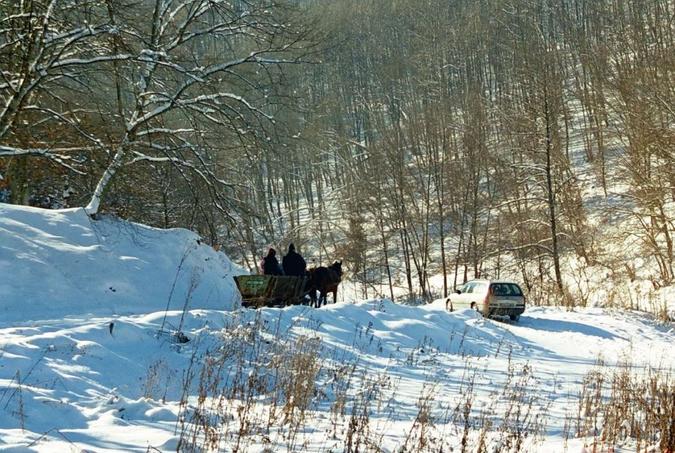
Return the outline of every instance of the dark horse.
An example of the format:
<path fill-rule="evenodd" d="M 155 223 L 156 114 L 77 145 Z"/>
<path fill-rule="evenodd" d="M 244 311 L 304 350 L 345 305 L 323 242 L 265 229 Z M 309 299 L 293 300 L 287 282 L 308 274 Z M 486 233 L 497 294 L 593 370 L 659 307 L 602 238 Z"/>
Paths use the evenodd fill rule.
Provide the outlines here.
<path fill-rule="evenodd" d="M 325 267 L 321 266 L 308 271 L 309 277 L 308 287 L 311 300 L 311 305 L 318 308 L 323 304 L 327 304 L 327 292 L 333 292 L 333 303 L 337 302 L 337 289 L 342 277 L 342 261 L 335 261 L 332 265 Z M 320 293 L 318 301 L 316 298 L 316 290 Z"/>

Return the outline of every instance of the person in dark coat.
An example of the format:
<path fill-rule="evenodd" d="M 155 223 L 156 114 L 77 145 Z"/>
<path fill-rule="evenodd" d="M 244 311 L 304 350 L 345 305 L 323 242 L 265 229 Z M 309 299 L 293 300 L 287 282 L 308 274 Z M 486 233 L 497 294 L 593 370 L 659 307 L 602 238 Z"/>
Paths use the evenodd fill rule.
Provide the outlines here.
<path fill-rule="evenodd" d="M 274 248 L 270 248 L 267 255 L 263 259 L 263 275 L 283 275 L 283 272 L 276 257 L 276 252 Z"/>
<path fill-rule="evenodd" d="M 284 257 L 282 261 L 283 266 L 283 270 L 285 275 L 294 276 L 304 276 L 306 273 L 306 263 L 304 259 L 300 254 L 295 251 L 295 247 L 293 243 L 291 243 L 288 249 L 288 253 Z"/>

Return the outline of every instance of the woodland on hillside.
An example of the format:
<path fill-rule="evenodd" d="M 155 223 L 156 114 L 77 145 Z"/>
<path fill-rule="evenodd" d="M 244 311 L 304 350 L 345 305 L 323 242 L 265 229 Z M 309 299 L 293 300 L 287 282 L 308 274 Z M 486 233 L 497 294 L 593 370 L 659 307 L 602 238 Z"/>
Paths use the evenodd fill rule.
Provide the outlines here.
<path fill-rule="evenodd" d="M 395 287 L 424 298 L 444 295 L 473 275 L 515 275 L 529 288 L 547 288 L 541 301 L 564 301 L 576 279 L 570 260 L 628 281 L 641 271 L 630 257 L 640 257 L 654 290 L 674 282 L 675 138 L 675 3 L 671 0 L 316 0 L 298 3 L 270 0 L 0 0 L 0 201 L 54 208 L 84 206 L 92 216 L 104 211 L 158 227 L 189 227 L 252 270 L 269 245 L 293 242 L 316 262 L 344 256 L 350 276 L 369 297 L 380 291 L 393 298 Z M 433 275 L 443 275 L 441 290 L 435 290 L 429 281 Z"/>

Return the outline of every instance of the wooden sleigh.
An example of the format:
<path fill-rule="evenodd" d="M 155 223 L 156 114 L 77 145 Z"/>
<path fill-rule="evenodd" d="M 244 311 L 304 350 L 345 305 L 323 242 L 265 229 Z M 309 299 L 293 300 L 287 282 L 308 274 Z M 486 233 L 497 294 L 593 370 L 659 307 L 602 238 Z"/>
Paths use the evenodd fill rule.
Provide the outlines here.
<path fill-rule="evenodd" d="M 306 287 L 308 278 L 304 276 L 248 275 L 234 276 L 234 278 L 242 297 L 242 305 L 249 308 L 272 307 L 282 307 L 290 305 L 298 305 L 304 303 L 307 292 Z"/>

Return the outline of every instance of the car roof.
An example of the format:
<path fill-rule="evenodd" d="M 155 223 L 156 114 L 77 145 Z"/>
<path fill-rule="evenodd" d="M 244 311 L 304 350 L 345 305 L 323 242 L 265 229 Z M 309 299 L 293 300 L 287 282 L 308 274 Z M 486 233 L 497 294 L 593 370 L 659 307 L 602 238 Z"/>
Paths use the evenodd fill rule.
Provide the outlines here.
<path fill-rule="evenodd" d="M 517 282 L 511 280 L 501 279 L 474 279 L 466 282 L 467 283 L 498 283 L 511 284 L 515 284 L 519 286 Z"/>

